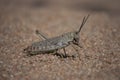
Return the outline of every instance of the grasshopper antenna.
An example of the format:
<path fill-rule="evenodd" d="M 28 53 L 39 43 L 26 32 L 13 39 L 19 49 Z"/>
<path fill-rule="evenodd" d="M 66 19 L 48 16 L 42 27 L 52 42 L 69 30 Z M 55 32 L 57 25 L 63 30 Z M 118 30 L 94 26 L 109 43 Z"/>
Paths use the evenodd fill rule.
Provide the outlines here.
<path fill-rule="evenodd" d="M 83 18 L 82 24 L 81 25 L 78 31 L 76 32 L 79 33 L 86 22 L 90 15 L 88 13 L 88 16 Z"/>

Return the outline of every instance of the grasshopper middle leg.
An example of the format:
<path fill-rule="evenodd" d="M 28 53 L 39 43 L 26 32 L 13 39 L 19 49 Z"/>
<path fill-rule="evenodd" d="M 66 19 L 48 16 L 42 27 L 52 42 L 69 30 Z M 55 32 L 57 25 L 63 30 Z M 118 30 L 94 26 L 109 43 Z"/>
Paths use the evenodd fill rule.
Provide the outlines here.
<path fill-rule="evenodd" d="M 63 56 L 66 57 L 67 57 L 66 51 L 64 47 L 63 50 L 65 55 Z"/>

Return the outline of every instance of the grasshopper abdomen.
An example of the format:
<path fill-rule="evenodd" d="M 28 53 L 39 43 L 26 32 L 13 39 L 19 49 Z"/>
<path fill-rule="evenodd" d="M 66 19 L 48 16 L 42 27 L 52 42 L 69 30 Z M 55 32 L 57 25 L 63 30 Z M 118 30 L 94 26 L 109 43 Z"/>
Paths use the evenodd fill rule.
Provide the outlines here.
<path fill-rule="evenodd" d="M 69 45 L 68 41 L 63 41 L 65 40 L 61 37 L 65 37 L 62 35 L 58 37 L 51 38 L 47 40 L 36 42 L 35 42 L 30 46 L 28 46 L 25 50 L 24 48 L 25 51 L 31 53 L 29 54 L 34 54 L 34 51 L 36 55 L 36 52 L 41 53 L 50 52 L 55 51 L 64 47 L 68 46 Z"/>

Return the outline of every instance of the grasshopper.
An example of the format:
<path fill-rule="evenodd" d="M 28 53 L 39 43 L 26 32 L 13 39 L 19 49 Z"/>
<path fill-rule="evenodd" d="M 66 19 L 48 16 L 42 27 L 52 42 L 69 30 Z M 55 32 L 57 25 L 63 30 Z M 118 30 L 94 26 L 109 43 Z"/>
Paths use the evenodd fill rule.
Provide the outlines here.
<path fill-rule="evenodd" d="M 80 27 L 78 31 L 70 32 L 66 33 L 56 37 L 50 38 L 45 37 L 44 35 L 37 30 L 36 29 L 36 33 L 41 39 L 42 37 L 42 41 L 36 42 L 35 42 L 23 50 L 26 52 L 30 55 L 33 55 L 41 53 L 57 53 L 58 50 L 63 49 L 63 50 L 65 54 L 66 57 L 66 52 L 65 48 L 70 45 L 76 45 L 81 48 L 79 41 L 80 40 L 79 35 L 80 32 L 82 28 L 86 22 L 89 16 L 89 15 L 86 17 L 84 17 Z M 78 51 L 74 46 L 73 48 L 77 51 Z"/>

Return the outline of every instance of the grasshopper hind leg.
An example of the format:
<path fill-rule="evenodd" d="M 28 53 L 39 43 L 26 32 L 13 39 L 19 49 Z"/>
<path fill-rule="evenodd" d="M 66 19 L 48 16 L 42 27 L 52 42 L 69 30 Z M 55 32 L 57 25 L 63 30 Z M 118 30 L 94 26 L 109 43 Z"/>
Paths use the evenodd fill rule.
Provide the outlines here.
<path fill-rule="evenodd" d="M 41 40 L 47 40 L 48 39 L 44 34 L 37 30 L 35 31 L 36 35 L 37 35 L 41 38 L 43 39 Z"/>
<path fill-rule="evenodd" d="M 61 50 L 55 50 L 53 54 L 53 55 L 57 56 L 61 58 L 66 58 L 67 57 L 65 49 L 63 49 L 65 54 L 66 55 L 61 54 L 60 51 Z"/>

